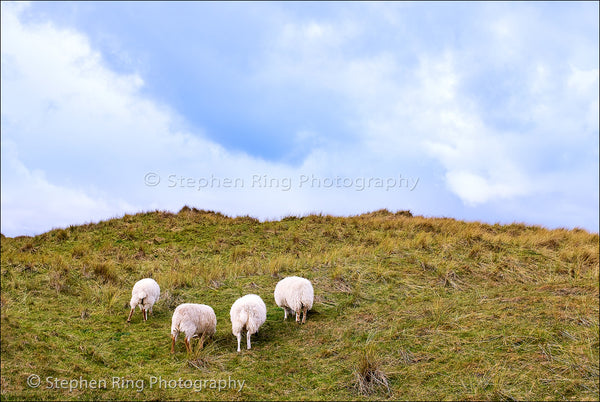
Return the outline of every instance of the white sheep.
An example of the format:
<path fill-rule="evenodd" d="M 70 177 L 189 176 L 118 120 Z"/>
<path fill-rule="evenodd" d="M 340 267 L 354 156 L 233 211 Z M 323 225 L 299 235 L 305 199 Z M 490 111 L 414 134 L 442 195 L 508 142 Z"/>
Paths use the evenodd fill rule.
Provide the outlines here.
<path fill-rule="evenodd" d="M 147 311 L 152 312 L 152 308 L 155 302 L 159 300 L 160 294 L 160 288 L 157 282 L 150 278 L 145 278 L 135 283 L 132 290 L 132 295 L 130 303 L 131 309 L 127 322 L 130 322 L 136 306 L 139 306 L 143 316 L 143 320 L 147 321 Z"/>
<path fill-rule="evenodd" d="M 314 296 L 314 291 L 311 282 L 307 279 L 295 276 L 291 276 L 283 279 L 277 283 L 274 293 L 274 297 L 277 305 L 284 309 L 284 319 L 286 321 L 288 314 L 296 313 L 296 322 L 300 322 L 300 313 L 303 313 L 302 323 L 306 322 L 307 311 L 312 308 Z"/>
<path fill-rule="evenodd" d="M 243 330 L 247 330 L 247 349 L 251 349 L 251 343 L 250 339 L 251 335 L 257 333 L 259 328 L 266 320 L 267 308 L 260 296 L 253 294 L 248 294 L 236 300 L 233 304 L 230 311 L 230 316 L 232 324 L 232 332 L 237 338 L 237 351 L 240 352 L 240 348 L 241 334 Z"/>
<path fill-rule="evenodd" d="M 209 306 L 203 304 L 185 303 L 178 306 L 173 313 L 171 329 L 172 344 L 171 353 L 174 353 L 175 343 L 180 332 L 185 334 L 185 339 L 186 351 L 191 352 L 190 340 L 194 337 L 199 337 L 200 348 L 202 349 L 205 337 L 209 337 L 215 334 L 217 322 L 216 316 L 214 310 Z"/>

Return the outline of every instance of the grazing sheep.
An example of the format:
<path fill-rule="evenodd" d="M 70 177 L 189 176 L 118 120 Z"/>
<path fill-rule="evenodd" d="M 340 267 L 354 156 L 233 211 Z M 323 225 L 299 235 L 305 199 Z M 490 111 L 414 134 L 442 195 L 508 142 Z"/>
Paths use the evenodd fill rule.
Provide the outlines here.
<path fill-rule="evenodd" d="M 203 304 L 185 303 L 178 306 L 173 313 L 171 331 L 172 342 L 171 353 L 174 353 L 175 343 L 180 332 L 185 333 L 185 342 L 187 353 L 191 352 L 190 340 L 196 336 L 200 336 L 200 348 L 203 348 L 204 338 L 212 336 L 216 331 L 217 320 L 214 310 L 209 306 Z"/>
<path fill-rule="evenodd" d="M 259 328 L 266 320 L 266 315 L 267 313 L 266 306 L 260 296 L 253 294 L 248 294 L 235 301 L 230 310 L 230 316 L 232 324 L 232 332 L 237 338 L 237 351 L 240 352 L 240 348 L 241 334 L 244 329 L 247 331 L 247 349 L 251 349 L 251 342 L 250 340 L 251 334 L 257 333 Z"/>
<path fill-rule="evenodd" d="M 296 313 L 296 322 L 300 322 L 300 313 L 303 313 L 302 323 L 306 322 L 307 311 L 312 308 L 314 296 L 314 291 L 311 282 L 307 279 L 295 276 L 291 276 L 283 279 L 277 283 L 274 293 L 274 297 L 277 305 L 284 309 L 284 319 L 286 321 L 288 314 Z"/>
<path fill-rule="evenodd" d="M 160 294 L 160 288 L 157 282 L 149 277 L 136 282 L 132 290 L 132 297 L 130 302 L 131 310 L 127 322 L 129 323 L 135 310 L 135 307 L 139 305 L 141 311 L 145 322 L 147 319 L 147 311 L 152 312 L 152 307 L 155 302 L 159 300 Z"/>

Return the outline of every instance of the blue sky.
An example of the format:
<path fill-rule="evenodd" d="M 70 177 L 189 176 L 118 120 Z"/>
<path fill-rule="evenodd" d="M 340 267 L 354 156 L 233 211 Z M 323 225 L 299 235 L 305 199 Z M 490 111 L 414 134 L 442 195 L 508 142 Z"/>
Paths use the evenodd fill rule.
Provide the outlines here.
<path fill-rule="evenodd" d="M 278 3 L 274 2 L 48 2 L 22 3 L 2 2 L 2 171 L 2 233 L 12 237 L 154 209 L 177 211 L 184 205 L 265 219 L 313 213 L 352 215 L 379 209 L 409 209 L 416 214 L 497 223 L 523 222 L 548 227 L 579 227 L 598 232 L 599 108 L 599 2 L 397 2 Z"/>

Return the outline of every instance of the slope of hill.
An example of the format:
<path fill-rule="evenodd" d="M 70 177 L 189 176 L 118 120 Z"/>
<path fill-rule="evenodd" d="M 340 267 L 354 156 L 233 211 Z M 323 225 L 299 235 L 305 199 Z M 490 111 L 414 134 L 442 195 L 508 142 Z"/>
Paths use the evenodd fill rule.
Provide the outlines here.
<path fill-rule="evenodd" d="M 185 207 L 177 214 L 151 211 L 93 224 L 54 230 L 35 237 L 2 238 L 1 245 L 1 394 L 3 400 L 98 400 L 298 399 L 353 400 L 472 400 L 509 399 L 542 400 L 597 400 L 599 396 L 599 236 L 582 230 L 551 230 L 519 224 L 493 225 L 412 216 L 408 211 L 393 213 L 384 210 L 348 218 L 315 215 L 262 223 L 250 217 L 230 218 L 217 213 Z M 210 304 L 218 316 L 217 334 L 203 348 L 188 356 L 181 340 L 170 355 L 170 321 L 173 309 L 183 301 Z M 243 294 L 258 293 L 268 306 L 267 321 L 252 341 L 252 349 L 237 353 L 228 314 L 232 303 Z M 308 277 L 315 287 L 315 304 L 305 325 L 283 320 L 283 312 L 274 304 L 273 291 L 277 281 L 290 274 Z M 131 286 L 142 277 L 153 277 L 161 285 L 162 296 L 145 324 L 138 309 L 130 325 L 126 324 Z"/>

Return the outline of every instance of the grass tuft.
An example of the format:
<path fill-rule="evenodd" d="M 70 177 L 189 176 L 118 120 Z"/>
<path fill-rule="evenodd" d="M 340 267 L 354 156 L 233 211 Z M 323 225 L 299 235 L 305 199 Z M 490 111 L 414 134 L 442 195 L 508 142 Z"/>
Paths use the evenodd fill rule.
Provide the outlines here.
<path fill-rule="evenodd" d="M 106 282 L 111 282 L 115 283 L 118 279 L 118 277 L 115 266 L 112 262 L 102 261 L 96 261 L 91 263 L 91 267 L 94 274 Z"/>
<path fill-rule="evenodd" d="M 369 395 L 384 391 L 388 393 L 390 392 L 388 377 L 383 371 L 381 362 L 375 355 L 371 349 L 367 349 L 362 354 L 358 362 L 355 374 L 355 386 L 359 394 L 364 395 Z"/>

